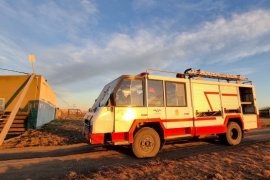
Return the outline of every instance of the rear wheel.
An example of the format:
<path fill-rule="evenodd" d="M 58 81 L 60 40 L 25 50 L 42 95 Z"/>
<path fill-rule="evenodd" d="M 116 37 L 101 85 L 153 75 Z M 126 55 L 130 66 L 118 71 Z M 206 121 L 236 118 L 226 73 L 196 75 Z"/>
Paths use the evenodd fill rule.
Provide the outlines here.
<path fill-rule="evenodd" d="M 160 138 L 157 132 L 153 129 L 148 127 L 143 127 L 145 128 L 142 128 L 135 134 L 134 141 L 132 145 L 132 150 L 135 156 L 139 158 L 143 158 L 154 157 L 158 152 L 160 148 L 161 142 L 160 143 Z"/>
<path fill-rule="evenodd" d="M 241 128 L 238 123 L 234 122 L 230 122 L 227 128 L 226 136 L 226 140 L 229 145 L 237 145 L 241 142 L 243 135 L 242 129 Z"/>

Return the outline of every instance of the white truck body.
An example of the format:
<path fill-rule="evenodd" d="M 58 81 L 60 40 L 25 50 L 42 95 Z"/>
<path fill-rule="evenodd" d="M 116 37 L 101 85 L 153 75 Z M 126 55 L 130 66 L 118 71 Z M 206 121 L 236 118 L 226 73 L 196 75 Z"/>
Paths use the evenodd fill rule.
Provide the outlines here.
<path fill-rule="evenodd" d="M 243 131 L 247 131 L 260 127 L 259 114 L 256 102 L 255 88 L 245 77 L 199 71 L 189 69 L 183 74 L 179 74 L 175 77 L 151 75 L 148 73 L 142 73 L 138 75 L 123 75 L 105 86 L 101 93 L 92 107 L 84 118 L 85 123 L 83 132 L 85 136 L 91 144 L 104 144 L 108 143 L 116 145 L 131 145 L 135 155 L 140 158 L 147 157 L 152 157 L 156 155 L 155 145 L 160 149 L 166 140 L 190 136 L 196 137 L 204 135 L 215 134 L 219 136 L 220 140 L 231 145 L 238 145 L 243 137 Z M 142 136 L 146 140 L 136 140 L 136 133 Z M 121 93 L 127 100 L 127 102 L 122 102 L 121 97 Z M 156 139 L 161 142 L 155 142 Z M 148 131 L 150 134 L 148 138 Z"/>

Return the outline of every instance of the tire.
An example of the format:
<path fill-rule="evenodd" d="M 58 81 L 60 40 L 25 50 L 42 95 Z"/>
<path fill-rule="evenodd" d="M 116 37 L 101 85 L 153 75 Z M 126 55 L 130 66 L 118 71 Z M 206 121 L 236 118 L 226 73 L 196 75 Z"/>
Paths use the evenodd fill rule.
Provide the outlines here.
<path fill-rule="evenodd" d="M 134 141 L 132 145 L 132 150 L 134 154 L 137 158 L 148 158 L 156 156 L 159 151 L 161 144 L 160 138 L 158 133 L 153 129 L 148 127 L 143 127 L 145 128 L 142 128 L 136 133 L 134 137 Z"/>
<path fill-rule="evenodd" d="M 227 128 L 226 136 L 226 140 L 228 144 L 232 146 L 237 145 L 241 142 L 243 135 L 242 129 L 241 128 L 238 123 L 234 122 L 230 122 Z"/>

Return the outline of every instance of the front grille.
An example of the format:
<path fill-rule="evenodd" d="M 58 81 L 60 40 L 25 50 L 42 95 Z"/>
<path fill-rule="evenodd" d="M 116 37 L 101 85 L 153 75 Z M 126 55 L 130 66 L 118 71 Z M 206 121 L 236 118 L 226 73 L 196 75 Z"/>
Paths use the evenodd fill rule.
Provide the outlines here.
<path fill-rule="evenodd" d="M 84 127 L 84 131 L 90 133 L 92 132 L 92 126 L 90 125 L 90 121 L 89 120 L 85 120 Z"/>

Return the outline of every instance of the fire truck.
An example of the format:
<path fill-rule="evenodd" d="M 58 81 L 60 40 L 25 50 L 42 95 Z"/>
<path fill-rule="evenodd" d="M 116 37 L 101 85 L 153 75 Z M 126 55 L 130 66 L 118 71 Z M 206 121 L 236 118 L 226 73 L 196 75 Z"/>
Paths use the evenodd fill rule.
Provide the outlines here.
<path fill-rule="evenodd" d="M 220 142 L 233 146 L 239 144 L 244 136 L 244 132 L 253 129 L 261 127 L 258 109 L 256 102 L 255 88 L 247 77 L 239 75 L 225 74 L 196 70 L 190 68 L 181 73 L 151 69 L 137 75 L 122 75 L 105 86 L 92 106 L 84 117 L 84 124 L 83 133 L 87 140 L 92 144 L 129 145 L 137 158 L 147 158 L 156 156 L 166 142 L 167 141 L 185 137 L 197 137 L 209 135 L 216 135 Z M 174 74 L 174 76 L 168 76 L 159 75 L 166 73 Z M 148 73 L 152 71 L 158 71 L 156 75 Z"/>

